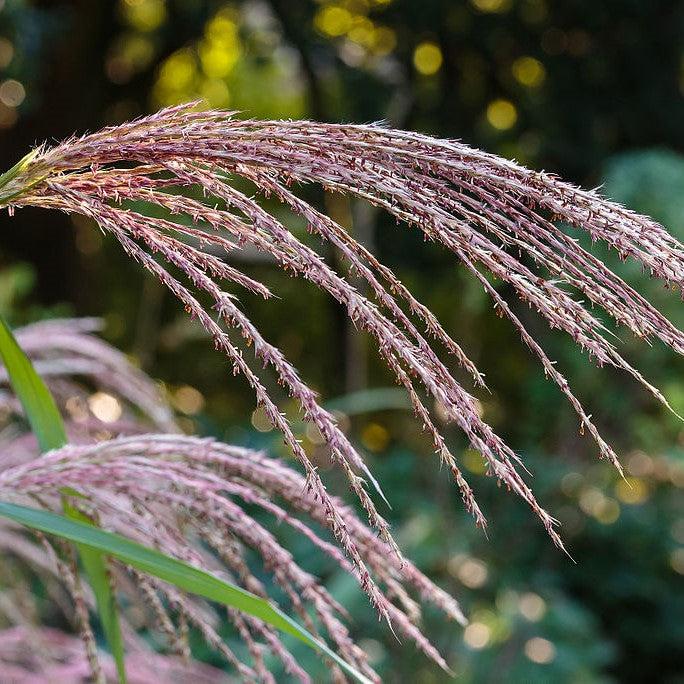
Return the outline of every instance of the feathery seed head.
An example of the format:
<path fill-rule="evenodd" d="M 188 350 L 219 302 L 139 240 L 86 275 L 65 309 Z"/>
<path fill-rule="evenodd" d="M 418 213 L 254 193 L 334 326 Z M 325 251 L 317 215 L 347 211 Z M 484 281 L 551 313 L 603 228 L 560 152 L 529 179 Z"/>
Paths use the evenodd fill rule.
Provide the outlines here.
<path fill-rule="evenodd" d="M 377 609 L 435 660 L 440 657 L 413 625 L 410 601 L 399 609 L 382 591 L 402 581 L 457 619 L 463 619 L 456 605 L 402 558 L 365 482 L 382 492 L 356 449 L 282 353 L 263 337 L 224 286 L 227 282 L 269 298 L 270 289 L 220 258 L 247 246 L 263 253 L 290 275 L 309 281 L 340 303 L 356 326 L 376 340 L 378 352 L 408 394 L 415 413 L 459 487 L 467 510 L 483 528 L 487 523 L 429 408 L 427 398 L 461 429 L 485 461 L 487 472 L 528 503 L 557 546 L 563 547 L 552 517 L 541 507 L 527 483 L 523 461 L 483 420 L 472 392 L 484 387 L 483 375 L 434 315 L 367 249 L 338 224 L 296 195 L 296 186 L 311 183 L 368 201 L 452 252 L 490 296 L 499 315 L 507 317 L 578 415 L 581 430 L 590 433 L 602 458 L 621 465 L 563 376 L 489 279 L 503 280 L 553 327 L 569 335 L 599 366 L 609 365 L 626 372 L 669 409 L 666 398 L 624 359 L 597 309 L 642 339 L 658 339 L 678 353 L 684 353 L 684 334 L 643 297 L 564 231 L 563 224 L 586 231 L 672 286 L 684 286 L 684 247 L 661 226 L 591 192 L 456 142 L 370 125 L 240 120 L 232 112 L 195 111 L 192 102 L 32 153 L 0 178 L 0 207 L 41 206 L 92 218 L 119 242 L 126 253 L 163 283 L 212 337 L 215 346 L 248 381 L 259 405 L 303 467 L 303 477 L 264 456 L 182 436 L 127 436 L 99 445 L 70 445 L 37 462 L 13 463 L 0 476 L 1 490 L 44 495 L 45 488 L 70 485 L 89 491 L 100 515 L 113 527 L 128 526 L 172 552 L 203 562 L 158 516 L 158 506 L 171 507 L 208 524 L 198 531 L 235 574 L 255 588 L 257 582 L 240 563 L 239 544 L 258 549 L 295 605 L 309 601 L 329 634 L 354 663 L 360 657 L 343 627 L 330 597 L 307 576 L 266 530 L 253 524 L 235 500 L 254 503 L 288 522 L 355 575 Z M 257 361 L 273 370 L 306 419 L 315 426 L 361 502 L 379 539 L 329 492 L 255 368 Z M 172 423 L 139 377 L 129 389 L 115 384 L 121 361 L 111 352 L 99 358 L 81 332 L 52 330 L 73 368 L 90 364 L 100 380 L 140 407 L 158 429 L 169 431 Z M 268 195 L 305 221 L 310 232 L 339 251 L 350 273 L 365 283 L 363 293 L 344 272 L 338 272 L 258 201 Z M 339 547 L 321 539 L 273 501 L 276 497 L 330 529 Z M 458 383 L 437 351 L 447 352 L 472 378 L 473 390 Z M 151 217 L 138 208 L 142 204 L 164 209 L 167 217 Z M 256 194 L 252 197 L 232 183 L 236 177 L 250 182 Z M 23 342 L 29 349 L 39 342 L 26 331 Z M 242 352 L 240 340 L 253 349 L 254 361 Z M 237 621 L 242 634 L 251 629 L 249 621 Z M 50 378 L 51 360 L 39 360 Z"/>

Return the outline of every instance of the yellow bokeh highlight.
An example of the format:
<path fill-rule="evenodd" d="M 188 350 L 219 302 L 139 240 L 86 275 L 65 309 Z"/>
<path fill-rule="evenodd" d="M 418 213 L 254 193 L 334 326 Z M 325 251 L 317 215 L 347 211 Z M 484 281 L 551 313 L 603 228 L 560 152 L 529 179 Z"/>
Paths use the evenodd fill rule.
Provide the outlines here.
<path fill-rule="evenodd" d="M 157 104 L 163 106 L 175 104 L 198 96 L 204 99 L 209 106 L 217 108 L 227 107 L 231 99 L 230 89 L 226 79 L 230 76 L 243 53 L 235 12 L 228 9 L 220 11 L 206 23 L 202 39 L 198 41 L 195 48 L 184 48 L 171 55 L 161 66 L 153 91 L 153 97 Z"/>
<path fill-rule="evenodd" d="M 198 52 L 203 72 L 211 79 L 218 79 L 225 78 L 233 69 L 240 57 L 241 49 L 237 25 L 228 12 L 221 12 L 211 19 L 205 27 L 205 38 L 199 43 Z"/>
<path fill-rule="evenodd" d="M 364 427 L 361 433 L 361 441 L 364 446 L 371 451 L 376 452 L 383 451 L 388 445 L 390 438 L 389 432 L 380 424 L 371 422 Z"/>
<path fill-rule="evenodd" d="M 178 90 L 187 88 L 191 85 L 196 73 L 196 64 L 192 54 L 189 50 L 183 49 L 171 55 L 161 67 L 158 82 L 162 85 Z"/>
<path fill-rule="evenodd" d="M 224 80 L 218 79 L 205 79 L 202 83 L 199 90 L 200 95 L 204 98 L 210 107 L 215 108 L 224 108 L 230 104 L 230 91 Z"/>
<path fill-rule="evenodd" d="M 379 27 L 375 29 L 373 36 L 373 52 L 378 55 L 385 55 L 390 53 L 395 49 L 397 42 L 396 33 L 392 29 L 385 27 Z"/>
<path fill-rule="evenodd" d="M 239 59 L 240 51 L 238 45 L 230 46 L 222 45 L 219 43 L 207 40 L 202 40 L 198 48 L 198 52 L 203 72 L 211 78 L 224 78 L 230 73 Z"/>
<path fill-rule="evenodd" d="M 600 490 L 592 487 L 587 487 L 580 493 L 579 500 L 579 505 L 583 512 L 594 517 L 599 522 L 607 525 L 615 523 L 620 515 L 620 507 L 617 501 L 604 495 Z"/>
<path fill-rule="evenodd" d="M 198 73 L 197 65 L 195 57 L 191 50 L 184 48 L 170 55 L 160 68 L 158 77 L 153 89 L 153 96 L 158 105 L 164 106 L 178 103 L 188 99 L 191 93 L 193 93 Z"/>
<path fill-rule="evenodd" d="M 224 45 L 231 45 L 236 43 L 238 39 L 238 28 L 236 23 L 228 12 L 221 12 L 211 19 L 207 24 L 205 28 L 205 36 L 210 41 Z"/>
<path fill-rule="evenodd" d="M 167 18 L 166 0 L 125 0 L 122 4 L 122 11 L 125 21 L 132 27 L 140 31 L 145 32 L 153 31 L 160 27 Z"/>
<path fill-rule="evenodd" d="M 178 388 L 172 396 L 172 403 L 175 408 L 188 415 L 195 415 L 201 412 L 204 407 L 205 401 L 204 397 L 196 388 L 185 385 Z"/>
<path fill-rule="evenodd" d="M 544 81 L 546 77 L 546 72 L 542 63 L 538 60 L 529 56 L 523 56 L 514 61 L 511 68 L 514 78 L 521 84 L 527 87 L 534 88 L 539 87 Z"/>
<path fill-rule="evenodd" d="M 486 111 L 486 117 L 489 124 L 494 128 L 498 130 L 507 130 L 513 127 L 516 123 L 518 118 L 517 109 L 510 101 L 503 99 L 496 99 L 489 104 Z"/>
<path fill-rule="evenodd" d="M 374 42 L 375 28 L 373 22 L 366 17 L 358 16 L 354 18 L 352 27 L 347 34 L 348 38 L 354 42 L 367 48 L 372 47 Z"/>
<path fill-rule="evenodd" d="M 629 477 L 628 478 L 618 481 L 615 486 L 616 497 L 623 503 L 636 505 L 645 502 L 649 496 L 649 489 L 645 481 L 639 478 Z"/>
<path fill-rule="evenodd" d="M 338 37 L 344 35 L 352 28 L 354 16 L 345 8 L 334 5 L 322 7 L 314 17 L 314 24 L 317 29 L 324 34 L 333 37 Z"/>
<path fill-rule="evenodd" d="M 485 13 L 500 13 L 508 11 L 512 5 L 511 0 L 471 0 L 471 4 L 479 11 Z"/>
<path fill-rule="evenodd" d="M 463 456 L 462 458 L 465 468 L 471 472 L 480 475 L 486 474 L 486 466 L 483 458 L 481 454 L 473 449 L 468 449 L 463 452 Z"/>
<path fill-rule="evenodd" d="M 155 49 L 152 40 L 148 37 L 138 34 L 128 34 L 122 37 L 120 55 L 128 63 L 138 68 L 143 68 L 153 61 L 155 54 Z"/>
<path fill-rule="evenodd" d="M 376 56 L 386 55 L 393 51 L 397 43 L 396 33 L 390 28 L 376 25 L 366 14 L 369 9 L 368 3 L 364 1 L 357 1 L 348 0 L 340 4 L 329 4 L 319 9 L 314 18 L 314 26 L 321 33 L 332 38 L 338 38 L 344 36 L 354 43 L 364 48 L 366 52 Z M 375 4 L 388 4 L 389 0 Z"/>
<path fill-rule="evenodd" d="M 441 68 L 443 61 L 442 51 L 436 43 L 427 41 L 421 43 L 415 48 L 413 56 L 413 62 L 417 71 L 423 75 L 429 76 L 434 74 Z"/>
<path fill-rule="evenodd" d="M 594 517 L 601 523 L 605 525 L 613 524 L 619 518 L 620 512 L 620 506 L 614 499 L 607 498 L 603 504 L 597 508 L 597 509 L 594 513 Z"/>

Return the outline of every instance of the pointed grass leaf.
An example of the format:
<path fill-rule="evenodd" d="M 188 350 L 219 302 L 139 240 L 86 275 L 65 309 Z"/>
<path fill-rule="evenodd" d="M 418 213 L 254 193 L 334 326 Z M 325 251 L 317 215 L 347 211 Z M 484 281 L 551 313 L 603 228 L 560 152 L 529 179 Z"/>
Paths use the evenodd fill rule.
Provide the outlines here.
<path fill-rule="evenodd" d="M 96 598 L 99 617 L 108 644 L 115 660 L 119 681 L 125 684 L 126 678 L 124 648 L 118 614 L 118 609 L 111 583 L 105 556 L 88 546 L 78 544 L 77 548 L 90 585 Z M 63 503 L 65 513 L 68 518 L 80 521 L 84 524 L 93 526 L 93 521 L 76 507 L 69 503 L 65 496 Z"/>
<path fill-rule="evenodd" d="M 24 409 L 25 414 L 42 452 L 61 447 L 66 443 L 67 439 L 63 421 L 51 394 L 18 344 L 5 320 L 0 316 L 0 356 L 5 366 L 12 386 Z M 79 548 L 79 553 L 88 579 L 95 596 L 102 627 L 116 663 L 119 681 L 124 684 L 126 680 L 123 644 L 115 599 L 110 583 L 105 557 L 88 547 Z M 66 495 L 80 497 L 78 492 L 70 488 L 62 491 L 64 509 L 67 516 L 92 525 L 91 521 L 75 507 L 68 502 Z"/>
<path fill-rule="evenodd" d="M 49 391 L 18 344 L 4 318 L 0 317 L 0 356 L 6 368 L 12 386 L 25 411 L 26 417 L 37 440 L 42 453 L 63 446 L 67 440 L 63 422 L 53 398 Z"/>
<path fill-rule="evenodd" d="M 36 148 L 27 154 L 8 170 L 0 175 L 0 191 L 8 185 L 13 180 L 22 173 L 32 160 L 40 154 L 40 149 Z M 0 202 L 9 198 L 7 197 L 3 197 L 0 193 Z"/>
<path fill-rule="evenodd" d="M 95 527 L 90 524 L 58 515 L 53 512 L 26 507 L 6 502 L 0 502 L 0 515 L 31 528 L 69 540 L 83 547 L 106 554 L 143 572 L 154 576 L 179 588 L 246 613 L 298 639 L 332 660 L 348 674 L 364 684 L 370 684 L 370 680 L 270 602 L 219 578 L 208 572 L 116 534 Z"/>

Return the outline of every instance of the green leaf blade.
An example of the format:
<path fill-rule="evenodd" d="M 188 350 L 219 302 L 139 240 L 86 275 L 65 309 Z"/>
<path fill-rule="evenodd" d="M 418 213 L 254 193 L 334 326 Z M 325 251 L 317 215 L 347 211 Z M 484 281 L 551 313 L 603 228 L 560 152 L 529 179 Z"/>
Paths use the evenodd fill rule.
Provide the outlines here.
<path fill-rule="evenodd" d="M 7 370 L 10 381 L 24 409 L 28 421 L 38 441 L 40 449 L 43 452 L 63 446 L 67 440 L 63 422 L 53 398 L 49 391 L 18 344 L 5 320 L 0 315 L 0 356 Z"/>
<path fill-rule="evenodd" d="M 102 628 L 115 660 L 119 681 L 124 684 L 127 678 L 125 669 L 124 646 L 118 615 L 118 609 L 112 589 L 106 558 L 100 552 L 81 544 L 77 544 L 78 551 L 85 571 L 94 594 Z M 63 503 L 66 517 L 93 526 L 92 520 L 72 505 L 64 498 Z"/>
<path fill-rule="evenodd" d="M 49 534 L 53 534 L 115 558 L 141 571 L 154 576 L 179 588 L 215 602 L 235 608 L 293 636 L 333 660 L 345 671 L 363 684 L 370 684 L 370 680 L 270 602 L 199 568 L 132 541 L 120 535 L 109 532 L 80 521 L 67 518 L 48 511 L 30 508 L 6 502 L 0 502 L 0 515 L 14 521 Z"/>
<path fill-rule="evenodd" d="M 95 526 L 92 520 L 72 505 L 67 497 L 83 495 L 69 488 L 62 491 L 65 516 L 50 512 L 0 501 L 0 515 L 37 530 L 62 537 L 76 544 L 90 584 L 94 592 L 103 629 L 116 663 L 119 680 L 122 684 L 126 682 L 123 643 L 115 598 L 111 590 L 105 556 L 111 556 L 141 571 L 159 578 L 181 589 L 244 612 L 296 638 L 332 660 L 356 680 L 364 684 L 371 684 L 369 679 L 270 602 L 198 568 Z M 5 365 L 12 385 L 23 406 L 28 421 L 43 451 L 59 448 L 67 442 L 65 429 L 54 399 L 17 342 L 5 320 L 0 315 L 0 355 Z"/>
<path fill-rule="evenodd" d="M 38 441 L 41 452 L 59 448 L 68 442 L 61 416 L 52 395 L 17 342 L 5 320 L 0 315 L 0 356 L 6 368 L 12 386 L 22 404 L 27 419 Z M 104 633 L 115 660 L 120 684 L 126 684 L 126 678 L 123 643 L 116 602 L 109 580 L 106 558 L 92 549 L 79 547 L 78 551 L 95 597 L 99 615 Z M 63 504 L 66 516 L 91 524 L 92 523 L 63 497 Z M 61 493 L 80 496 L 78 492 L 70 490 Z"/>

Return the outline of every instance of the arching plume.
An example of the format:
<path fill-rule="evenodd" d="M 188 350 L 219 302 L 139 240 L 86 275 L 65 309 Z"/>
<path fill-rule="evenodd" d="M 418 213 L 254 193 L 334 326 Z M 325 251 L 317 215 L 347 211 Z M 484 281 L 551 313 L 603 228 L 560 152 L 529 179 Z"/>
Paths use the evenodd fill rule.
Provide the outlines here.
<path fill-rule="evenodd" d="M 553 519 L 538 503 L 526 479 L 524 462 L 481 417 L 474 394 L 484 386 L 483 376 L 438 319 L 369 250 L 332 219 L 299 197 L 297 187 L 310 184 L 365 200 L 454 254 L 489 294 L 497 311 L 509 320 L 577 414 L 580 428 L 594 439 L 600 456 L 620 468 L 618 457 L 592 421 L 560 371 L 491 281 L 503 281 L 551 326 L 570 336 L 599 366 L 608 365 L 625 372 L 669 409 L 666 398 L 620 353 L 619 342 L 611 333 L 609 319 L 646 341 L 657 339 L 678 353 L 684 352 L 684 333 L 567 232 L 566 227 L 582 230 L 616 250 L 623 259 L 635 259 L 653 276 L 678 289 L 684 282 L 684 247 L 658 224 L 588 191 L 459 143 L 371 125 L 242 120 L 230 112 L 198 111 L 190 103 L 161 111 L 151 116 L 35 151 L 0 179 L 0 204 L 12 212 L 26 206 L 46 207 L 90 218 L 119 242 L 126 253 L 161 281 L 211 336 L 216 347 L 248 381 L 258 402 L 304 469 L 306 490 L 300 505 L 315 506 L 345 554 L 338 557 L 354 572 L 378 611 L 401 629 L 402 620 L 384 598 L 379 572 L 341 502 L 333 498 L 262 379 L 259 364 L 269 368 L 327 443 L 334 462 L 343 470 L 384 545 L 393 550 L 394 583 L 401 578 L 402 560 L 372 489 L 382 492 L 357 450 L 284 355 L 260 334 L 227 286 L 270 297 L 270 289 L 225 261 L 223 257 L 246 247 L 259 250 L 294 277 L 308 280 L 341 304 L 355 325 L 373 338 L 379 353 L 409 396 L 417 416 L 460 489 L 466 507 L 482 527 L 487 521 L 428 407 L 438 404 L 448 419 L 459 426 L 486 463 L 487 472 L 528 503 L 556 545 L 563 547 Z M 119 497 L 148 496 L 141 473 L 160 475 L 169 467 L 188 488 L 200 482 L 210 492 L 214 468 L 225 468 L 224 458 L 238 458 L 221 447 L 176 437 L 133 437 L 101 448 L 69 446 L 40 463 L 14 470 L 6 486 L 34 486 L 45 478 L 43 463 L 52 463 L 51 484 L 89 486 L 109 476 L 114 499 L 98 501 L 99 513 L 112 512 Z M 263 199 L 272 197 L 322 243 L 330 244 L 342 255 L 346 270 L 335 271 L 309 243 L 298 238 L 281 212 L 271 213 Z M 182 508 L 204 517 L 221 514 L 238 526 L 239 512 L 221 508 L 199 511 L 188 491 L 163 494 Z M 449 369 L 448 356 L 472 377 L 472 387 L 465 387 Z M 267 531 L 251 544 L 270 544 Z M 294 493 L 277 492 L 295 506 Z M 244 461 L 260 464 L 265 457 L 251 456 Z M 145 410 L 155 423 L 166 420 Z M 149 459 L 150 450 L 165 466 Z M 364 281 L 363 292 L 351 283 Z M 267 551 L 275 560 L 282 551 Z"/>

